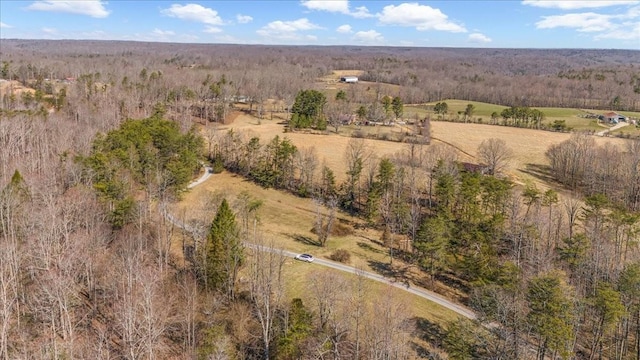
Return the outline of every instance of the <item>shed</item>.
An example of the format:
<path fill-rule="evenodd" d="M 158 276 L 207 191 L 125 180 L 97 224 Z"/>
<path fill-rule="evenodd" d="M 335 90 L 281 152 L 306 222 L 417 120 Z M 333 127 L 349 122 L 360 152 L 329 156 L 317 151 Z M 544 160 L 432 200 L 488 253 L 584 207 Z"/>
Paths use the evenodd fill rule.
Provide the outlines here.
<path fill-rule="evenodd" d="M 356 76 L 344 76 L 340 78 L 340 82 L 349 83 L 357 83 L 358 81 L 358 77 Z"/>

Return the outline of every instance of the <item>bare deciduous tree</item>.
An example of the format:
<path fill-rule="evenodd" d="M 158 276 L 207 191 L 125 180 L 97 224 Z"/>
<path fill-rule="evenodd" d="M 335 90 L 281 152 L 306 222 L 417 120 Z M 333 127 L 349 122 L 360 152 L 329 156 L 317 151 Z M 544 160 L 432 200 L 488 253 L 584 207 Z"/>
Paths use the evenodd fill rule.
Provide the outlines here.
<path fill-rule="evenodd" d="M 249 261 L 249 294 L 253 304 L 254 314 L 260 325 L 263 354 L 265 359 L 270 358 L 272 341 L 274 334 L 274 325 L 278 311 L 282 305 L 284 298 L 284 285 L 282 275 L 283 268 L 286 259 L 284 255 L 273 248 L 272 244 L 268 244 L 271 250 L 267 249 L 259 239 L 254 239 L 255 243 L 254 247 L 257 251 L 252 255 Z M 267 250 L 261 252 L 259 248 Z"/>
<path fill-rule="evenodd" d="M 498 174 L 505 170 L 508 166 L 509 162 L 513 155 L 513 151 L 507 146 L 505 140 L 493 138 L 482 141 L 477 150 L 478 157 L 487 165 L 489 174 L 492 175 Z"/>
<path fill-rule="evenodd" d="M 320 246 L 325 247 L 333 228 L 336 216 L 338 202 L 336 198 L 332 197 L 325 202 L 323 207 L 323 202 L 319 199 L 315 199 L 316 211 L 316 221 L 314 225 L 314 229 L 317 235 Z M 326 205 L 327 210 L 326 213 L 323 209 Z"/>

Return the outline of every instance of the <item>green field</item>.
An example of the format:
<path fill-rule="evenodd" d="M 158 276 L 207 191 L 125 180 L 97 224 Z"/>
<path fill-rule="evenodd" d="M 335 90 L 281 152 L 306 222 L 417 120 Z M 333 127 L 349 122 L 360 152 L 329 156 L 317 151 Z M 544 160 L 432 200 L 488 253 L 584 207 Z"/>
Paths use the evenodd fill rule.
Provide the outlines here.
<path fill-rule="evenodd" d="M 590 110 L 570 108 L 540 107 L 534 107 L 545 114 L 544 124 L 551 124 L 557 120 L 564 120 L 567 126 L 577 131 L 599 131 L 608 127 L 603 124 L 599 124 L 595 119 L 591 119 L 584 117 L 588 114 L 603 114 L 607 111 L 601 110 Z M 475 108 L 473 116 L 474 121 L 481 117 L 482 122 L 487 123 L 490 121 L 491 114 L 495 112 L 499 114 L 507 107 L 505 106 L 480 102 L 451 99 L 445 101 L 449 107 L 448 119 L 455 119 L 460 112 L 464 112 L 468 104 L 473 104 Z M 433 108 L 436 102 L 419 105 L 405 105 L 405 118 L 423 117 L 429 114 L 436 118 Z M 622 111 L 618 113 L 631 117 L 640 118 L 640 112 L 628 112 Z M 632 129 L 627 127 L 627 132 Z M 632 135 L 636 131 L 631 131 Z"/>

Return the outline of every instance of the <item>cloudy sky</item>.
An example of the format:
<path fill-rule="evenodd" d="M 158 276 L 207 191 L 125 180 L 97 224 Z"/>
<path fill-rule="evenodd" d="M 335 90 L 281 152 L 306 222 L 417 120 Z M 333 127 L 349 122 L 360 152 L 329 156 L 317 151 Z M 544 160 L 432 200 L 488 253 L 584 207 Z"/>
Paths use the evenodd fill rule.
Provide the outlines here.
<path fill-rule="evenodd" d="M 76 0 L 67 1 L 53 0 L 28 1 L 2 0 L 0 4 L 0 38 L 43 39 L 94 39 L 172 42 L 310 45 L 369 45 L 438 47 L 548 48 L 593 48 L 640 49 L 640 0 L 623 1 L 605 0 L 503 0 L 493 1 L 471 0 L 401 2 L 380 0 L 372 1 L 339 0 L 313 1 L 284 0 L 278 1 L 256 0 L 197 1 L 183 2 L 172 1 Z"/>

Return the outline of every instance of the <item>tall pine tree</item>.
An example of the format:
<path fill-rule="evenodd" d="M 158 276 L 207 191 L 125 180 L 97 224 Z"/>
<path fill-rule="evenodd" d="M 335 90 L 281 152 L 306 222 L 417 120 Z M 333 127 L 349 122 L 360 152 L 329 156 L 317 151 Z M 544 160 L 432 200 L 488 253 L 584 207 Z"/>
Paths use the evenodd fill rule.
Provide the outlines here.
<path fill-rule="evenodd" d="M 240 237 L 240 233 L 235 216 L 226 199 L 222 200 L 215 217 L 211 225 L 207 239 L 205 266 L 205 284 L 207 288 L 224 291 L 232 298 L 234 294 L 235 285 L 239 269 L 243 262 L 243 248 Z"/>

